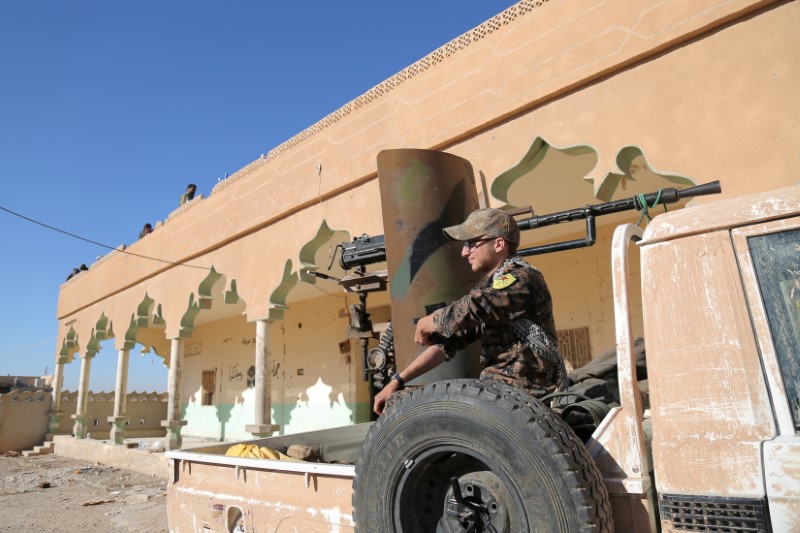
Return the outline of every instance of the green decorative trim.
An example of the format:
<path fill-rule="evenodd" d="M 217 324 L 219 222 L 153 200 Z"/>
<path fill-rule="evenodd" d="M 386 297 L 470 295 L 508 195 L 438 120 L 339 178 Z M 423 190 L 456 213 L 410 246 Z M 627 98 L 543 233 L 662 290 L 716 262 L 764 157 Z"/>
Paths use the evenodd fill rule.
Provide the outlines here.
<path fill-rule="evenodd" d="M 287 307 L 286 300 L 289 292 L 295 287 L 299 280 L 299 277 L 297 273 L 292 272 L 292 262 L 290 258 L 285 264 L 283 276 L 278 286 L 270 296 L 269 301 L 272 306 L 269 311 L 268 320 L 278 320 L 283 319 L 283 313 Z"/>
<path fill-rule="evenodd" d="M 492 184 L 490 189 L 492 196 L 510 205 L 509 192 L 513 184 L 521 179 L 532 179 L 531 176 L 543 162 L 552 152 L 559 152 L 562 156 L 577 157 L 583 157 L 589 155 L 595 155 L 592 168 L 597 162 L 596 152 L 592 147 L 581 145 L 564 148 L 555 148 L 540 137 L 536 137 L 526 154 L 515 166 L 499 175 Z M 557 176 L 546 176 L 548 180 Z M 579 178 L 584 176 L 574 176 Z"/>
<path fill-rule="evenodd" d="M 124 336 L 123 349 L 129 350 L 133 349 L 136 343 L 136 339 L 139 327 L 137 323 L 135 315 L 131 313 L 131 318 L 128 329 L 126 331 Z"/>
<path fill-rule="evenodd" d="M 326 245 L 331 249 L 336 245 L 350 240 L 350 232 L 343 230 L 333 230 L 328 226 L 326 221 L 323 221 L 315 237 L 301 248 L 299 256 L 301 267 L 299 271 L 299 275 L 300 281 L 314 285 L 318 279 L 308 273 L 322 268 L 329 272 L 328 274 L 334 276 L 341 276 L 343 272 L 337 261 L 331 261 L 331 255 L 323 252 L 321 255 L 320 251 L 325 249 Z"/>
<path fill-rule="evenodd" d="M 196 302 L 194 293 L 189 294 L 189 302 L 186 311 L 181 319 L 179 334 L 179 338 L 184 339 L 190 339 L 194 328 L 194 323 L 201 310 L 200 305 Z"/>
<path fill-rule="evenodd" d="M 198 304 L 201 309 L 210 309 L 213 298 L 213 286 L 224 276 L 219 273 L 212 267 L 209 273 L 206 277 L 200 284 L 198 288 Z"/>
<path fill-rule="evenodd" d="M 68 362 L 72 362 L 74 355 L 79 349 L 78 335 L 72 326 L 71 326 L 62 342 L 62 347 L 59 353 L 59 357 L 68 359 Z"/>
<path fill-rule="evenodd" d="M 159 303 L 156 308 L 156 312 L 152 318 L 152 326 L 164 327 L 166 326 L 166 322 L 163 318 L 162 306 Z"/>
<path fill-rule="evenodd" d="M 300 267 L 312 270 L 316 270 L 320 267 L 316 262 L 316 255 L 318 251 L 322 246 L 330 241 L 335 232 L 329 228 L 326 221 L 323 220 L 314 238 L 307 243 L 300 249 L 299 256 Z"/>
<path fill-rule="evenodd" d="M 235 304 L 239 303 L 239 296 L 237 291 L 237 287 L 236 280 L 232 278 L 230 285 L 230 290 L 225 291 L 224 296 L 224 304 Z"/>
<path fill-rule="evenodd" d="M 136 318 L 136 322 L 138 326 L 143 327 L 147 327 L 150 323 L 150 314 L 152 309 L 155 302 L 151 297 L 146 293 L 142 301 L 137 307 Z"/>
<path fill-rule="evenodd" d="M 637 174 L 644 172 L 650 173 L 670 183 L 670 186 L 692 186 L 696 183 L 689 178 L 656 172 L 648 162 L 642 150 L 635 146 L 629 146 L 621 149 L 616 158 L 617 165 L 622 173 L 615 173 L 611 172 L 606 175 L 597 189 L 596 198 L 606 202 L 611 201 L 621 184 L 625 190 L 628 182 L 637 182 Z M 631 193 L 626 191 L 629 196 Z"/>

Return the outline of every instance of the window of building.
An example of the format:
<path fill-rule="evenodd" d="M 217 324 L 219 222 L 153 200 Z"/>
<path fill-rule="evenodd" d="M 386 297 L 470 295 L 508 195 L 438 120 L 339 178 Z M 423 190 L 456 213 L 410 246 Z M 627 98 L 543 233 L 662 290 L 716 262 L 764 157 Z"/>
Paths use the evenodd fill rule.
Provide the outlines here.
<path fill-rule="evenodd" d="M 591 360 L 591 351 L 589 331 L 588 327 L 577 328 L 557 331 L 558 342 L 559 350 L 565 362 L 565 365 L 568 372 L 581 367 Z"/>
<path fill-rule="evenodd" d="M 214 405 L 213 398 L 215 389 L 216 375 L 216 370 L 204 370 L 202 373 L 202 390 L 201 405 L 206 406 Z"/>

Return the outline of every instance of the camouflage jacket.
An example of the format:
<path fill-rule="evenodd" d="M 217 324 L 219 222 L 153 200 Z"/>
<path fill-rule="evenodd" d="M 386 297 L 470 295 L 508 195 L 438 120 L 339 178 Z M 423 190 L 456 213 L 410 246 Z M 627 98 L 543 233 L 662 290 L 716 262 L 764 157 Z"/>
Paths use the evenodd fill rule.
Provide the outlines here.
<path fill-rule="evenodd" d="M 433 317 L 436 330 L 435 340 L 440 343 L 449 357 L 473 341 L 482 340 L 480 363 L 496 372 L 522 381 L 522 388 L 551 389 L 555 385 L 561 385 L 566 376 L 562 359 L 558 353 L 550 293 L 542 273 L 516 255 L 507 260 L 494 272 L 483 279 L 468 294 L 444 308 L 435 312 Z"/>

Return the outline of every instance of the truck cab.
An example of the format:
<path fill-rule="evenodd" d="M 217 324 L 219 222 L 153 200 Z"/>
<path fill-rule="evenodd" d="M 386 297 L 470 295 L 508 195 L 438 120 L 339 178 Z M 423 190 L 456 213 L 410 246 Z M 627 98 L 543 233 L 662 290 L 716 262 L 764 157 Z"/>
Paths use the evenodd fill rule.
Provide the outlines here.
<path fill-rule="evenodd" d="M 800 527 L 800 335 L 800 186 L 761 194 L 706 204 L 656 217 L 640 240 L 643 308 L 652 428 L 652 460 L 662 531 L 797 531 Z"/>

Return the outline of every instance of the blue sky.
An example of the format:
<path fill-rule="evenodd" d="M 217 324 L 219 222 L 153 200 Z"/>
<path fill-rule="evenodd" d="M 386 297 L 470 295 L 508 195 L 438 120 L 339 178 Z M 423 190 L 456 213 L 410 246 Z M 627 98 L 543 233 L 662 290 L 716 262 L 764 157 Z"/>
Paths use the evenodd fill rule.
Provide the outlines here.
<path fill-rule="evenodd" d="M 161 220 L 173 210 L 187 183 L 194 182 L 205 196 L 216 183 L 427 54 L 514 4 L 512 0 L 455 0 L 387 2 L 278 2 L 185 0 L 128 2 L 50 0 L 0 3 L 0 207 L 111 247 L 135 241 L 144 222 Z M 0 244 L 4 266 L 4 296 L 0 302 L 0 375 L 40 375 L 53 372 L 56 348 L 58 289 L 74 266 L 91 263 L 108 250 L 36 225 L 0 210 Z M 153 354 L 140 357 L 138 350 L 131 353 L 129 390 L 166 390 L 167 371 Z M 92 363 L 91 389 L 114 391 L 117 356 L 112 344 L 106 343 Z M 80 366 L 77 360 L 65 368 L 65 389 L 76 390 Z"/>

